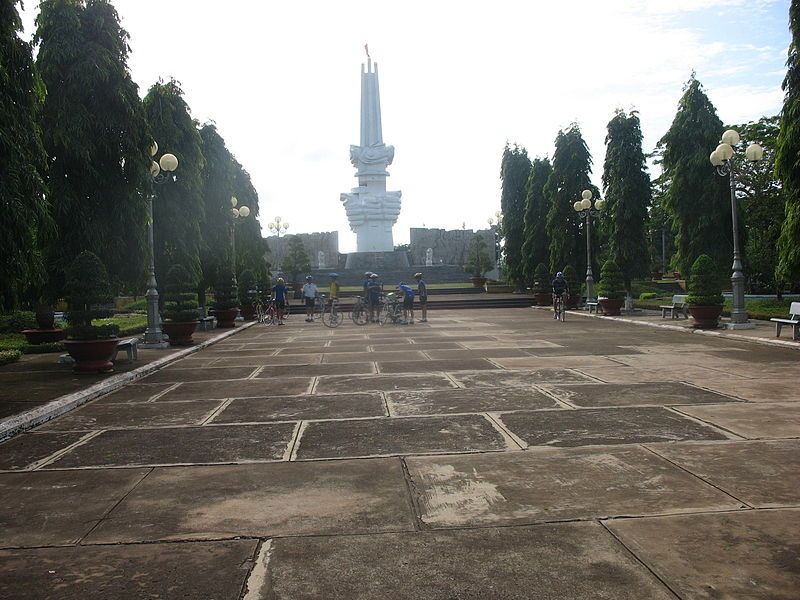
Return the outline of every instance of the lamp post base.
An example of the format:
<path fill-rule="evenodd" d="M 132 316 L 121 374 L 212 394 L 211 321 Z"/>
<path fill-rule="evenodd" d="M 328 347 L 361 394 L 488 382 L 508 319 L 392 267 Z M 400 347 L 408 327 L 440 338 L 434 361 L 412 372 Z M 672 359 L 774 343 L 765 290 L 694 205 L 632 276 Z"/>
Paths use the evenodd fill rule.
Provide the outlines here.
<path fill-rule="evenodd" d="M 752 329 L 756 328 L 756 324 L 751 321 L 746 321 L 739 323 L 729 322 L 725 322 L 721 324 L 721 328 L 732 330 L 741 330 Z"/>
<path fill-rule="evenodd" d="M 151 349 L 166 349 L 171 347 L 168 341 L 163 340 L 159 342 L 147 342 L 147 341 L 138 344 L 138 348 Z"/>

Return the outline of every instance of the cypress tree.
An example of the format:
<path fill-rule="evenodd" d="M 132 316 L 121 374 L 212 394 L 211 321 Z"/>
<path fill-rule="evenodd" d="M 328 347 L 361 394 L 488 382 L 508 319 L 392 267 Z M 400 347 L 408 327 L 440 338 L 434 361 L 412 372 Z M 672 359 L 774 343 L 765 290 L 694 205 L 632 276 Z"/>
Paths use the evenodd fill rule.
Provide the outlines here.
<path fill-rule="evenodd" d="M 782 113 L 776 160 L 776 171 L 783 183 L 786 200 L 784 220 L 778 245 L 778 264 L 776 270 L 776 277 L 779 281 L 793 283 L 800 281 L 800 0 L 792 0 L 789 11 L 789 23 L 792 36 L 787 62 L 787 72 L 783 84 L 785 95 Z"/>
<path fill-rule="evenodd" d="M 101 256 L 115 286 L 140 289 L 144 283 L 148 252 L 146 236 L 147 194 L 151 185 L 149 175 L 151 138 L 138 90 L 128 71 L 129 35 L 121 26 L 117 12 L 107 0 L 41 0 L 35 37 L 39 49 L 36 63 L 47 90 L 41 118 L 44 145 L 47 153 L 50 197 L 54 218 L 58 226 L 58 240 L 49 246 L 50 283 L 60 290 L 66 268 L 80 253 L 87 250 Z"/>
<path fill-rule="evenodd" d="M 173 265 L 180 265 L 187 270 L 192 281 L 200 279 L 200 247 L 201 243 L 200 224 L 203 219 L 202 172 L 205 162 L 202 151 L 202 141 L 178 82 L 172 79 L 165 83 L 160 81 L 152 86 L 144 100 L 146 115 L 153 135 L 160 148 L 159 153 L 168 152 L 178 157 L 179 165 L 175 180 L 154 188 L 154 237 L 156 275 L 163 278 Z"/>
<path fill-rule="evenodd" d="M 46 162 L 37 115 L 44 98 L 44 86 L 34 67 L 31 46 L 18 37 L 23 26 L 16 6 L 19 0 L 0 0 L 0 121 L 3 125 L 0 141 L 0 232 L 0 308 L 15 308 L 24 283 L 41 284 L 44 272 L 41 249 L 43 238 L 52 229 L 45 184 L 42 176 Z"/>
<path fill-rule="evenodd" d="M 550 241 L 549 251 L 551 272 L 562 271 L 566 265 L 575 265 L 581 273 L 586 270 L 585 249 L 585 224 L 573 209 L 573 203 L 580 199 L 582 191 L 589 188 L 597 198 L 598 194 L 597 188 L 591 184 L 589 177 L 591 171 L 592 159 L 578 125 L 573 123 L 566 131 L 559 131 L 555 141 L 555 151 L 553 156 L 552 171 L 545 186 L 545 191 L 549 204 L 546 228 L 547 235 Z M 597 255 L 597 245 L 593 244 L 594 255 Z M 593 241 L 597 238 L 593 232 Z"/>
<path fill-rule="evenodd" d="M 646 225 L 651 198 L 651 182 L 646 170 L 645 158 L 642 148 L 642 134 L 637 113 L 633 110 L 629 115 L 619 109 L 607 126 L 606 144 L 607 148 L 602 179 L 606 204 L 602 225 L 607 235 L 609 256 L 619 265 L 624 281 L 626 291 L 630 292 L 632 279 L 646 275 L 648 271 L 648 246 L 646 234 Z"/>
<path fill-rule="evenodd" d="M 523 270 L 524 279 L 528 285 L 533 283 L 536 268 L 539 263 L 549 264 L 549 241 L 546 228 L 546 221 L 549 208 L 547 198 L 544 192 L 544 187 L 552 171 L 552 166 L 547 158 L 537 158 L 533 161 L 526 187 L 526 201 L 524 223 L 524 239 L 522 248 Z"/>
<path fill-rule="evenodd" d="M 692 75 L 686 86 L 671 127 L 658 144 L 663 147 L 663 167 L 665 177 L 670 183 L 664 198 L 664 206 L 671 213 L 676 250 L 674 261 L 681 273 L 688 274 L 695 259 L 701 254 L 708 254 L 719 268 L 730 263 L 732 254 L 732 230 L 729 186 L 727 178 L 719 177 L 709 162 L 709 155 L 718 145 L 723 129 L 723 125 L 699 81 Z"/>
<path fill-rule="evenodd" d="M 522 247 L 524 235 L 524 223 L 526 192 L 526 185 L 531 169 L 531 163 L 525 148 L 515 145 L 511 147 L 507 144 L 504 149 L 501 164 L 501 171 L 500 176 L 502 181 L 501 208 L 503 216 L 502 227 L 502 232 L 504 239 L 504 255 L 509 281 L 513 285 L 520 287 L 524 286 Z"/>
<path fill-rule="evenodd" d="M 255 280 L 265 280 L 268 275 L 268 266 L 264 255 L 269 251 L 266 240 L 262 237 L 261 226 L 258 220 L 259 210 L 259 199 L 248 172 L 234 158 L 233 162 L 234 178 L 234 192 L 240 206 L 247 206 L 250 210 L 250 217 L 237 219 L 236 225 L 236 261 L 237 273 L 250 271 Z"/>

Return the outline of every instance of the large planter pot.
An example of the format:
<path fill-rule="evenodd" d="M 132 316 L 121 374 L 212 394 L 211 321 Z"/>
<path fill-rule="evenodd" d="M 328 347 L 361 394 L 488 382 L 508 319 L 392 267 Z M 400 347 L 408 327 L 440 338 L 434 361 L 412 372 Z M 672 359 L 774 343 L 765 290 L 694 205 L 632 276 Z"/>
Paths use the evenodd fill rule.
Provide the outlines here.
<path fill-rule="evenodd" d="M 485 287 L 487 280 L 488 279 L 484 277 L 474 276 L 469 279 L 475 288 L 480 288 Z"/>
<path fill-rule="evenodd" d="M 28 343 L 32 345 L 37 345 L 47 343 L 53 343 L 61 341 L 65 338 L 65 333 L 63 329 L 55 328 L 51 329 L 33 329 L 23 330 L 22 332 L 25 336 Z"/>
<path fill-rule="evenodd" d="M 69 354 L 75 361 L 72 369 L 79 373 L 111 372 L 113 368 L 112 360 L 116 353 L 118 337 L 93 340 L 65 340 L 64 344 Z"/>
<path fill-rule="evenodd" d="M 598 301 L 602 309 L 604 314 L 608 316 L 619 316 L 621 313 L 621 309 L 624 303 L 624 299 L 620 298 L 606 298 L 600 299 Z"/>
<path fill-rule="evenodd" d="M 577 309 L 579 305 L 581 297 L 580 295 L 571 294 L 567 296 L 566 303 L 566 308 L 573 310 Z"/>
<path fill-rule="evenodd" d="M 715 329 L 719 326 L 719 321 L 722 311 L 722 306 L 718 305 L 689 305 L 688 310 L 695 322 L 693 327 L 700 329 Z"/>
<path fill-rule="evenodd" d="M 552 294 L 548 293 L 535 293 L 534 296 L 536 305 L 541 306 L 550 306 L 552 303 Z"/>
<path fill-rule="evenodd" d="M 213 310 L 218 322 L 217 326 L 221 328 L 231 328 L 235 327 L 235 320 L 238 315 L 239 309 L 234 307 L 233 309 L 221 310 Z"/>
<path fill-rule="evenodd" d="M 162 329 L 169 337 L 170 345 L 179 346 L 187 346 L 193 344 L 192 336 L 198 325 L 199 321 L 179 322 L 166 321 L 162 323 Z"/>
<path fill-rule="evenodd" d="M 255 310 L 252 303 L 247 303 L 240 308 L 241 316 L 246 320 L 252 320 L 255 314 Z"/>

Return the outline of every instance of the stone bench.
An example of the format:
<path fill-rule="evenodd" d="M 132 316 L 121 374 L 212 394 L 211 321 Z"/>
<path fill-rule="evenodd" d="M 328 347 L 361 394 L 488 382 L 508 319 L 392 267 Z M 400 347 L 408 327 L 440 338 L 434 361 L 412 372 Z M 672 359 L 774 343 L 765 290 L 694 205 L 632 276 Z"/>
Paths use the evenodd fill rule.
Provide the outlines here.
<path fill-rule="evenodd" d="M 674 295 L 672 298 L 672 303 L 669 305 L 659 305 L 662 315 L 662 319 L 666 318 L 667 311 L 669 311 L 671 319 L 676 319 L 681 315 L 686 319 L 688 319 L 688 306 L 686 303 L 686 295 Z"/>
<path fill-rule="evenodd" d="M 122 350 L 126 352 L 128 360 L 138 360 L 138 338 L 129 338 L 121 340 L 117 343 L 116 349 L 113 360 L 111 361 L 116 362 L 117 353 Z"/>
<path fill-rule="evenodd" d="M 789 319 L 777 318 L 771 318 L 770 321 L 776 323 L 776 337 L 780 337 L 781 330 L 784 325 L 790 325 L 793 329 L 793 340 L 800 341 L 800 302 L 792 302 L 790 306 L 790 315 Z"/>
<path fill-rule="evenodd" d="M 600 305 L 599 300 L 590 300 L 592 301 L 587 300 L 586 305 L 588 307 L 589 313 L 596 312 L 594 313 L 601 314 L 603 311 L 602 306 Z"/>
<path fill-rule="evenodd" d="M 198 330 L 203 331 L 207 331 L 216 328 L 217 321 L 216 317 L 212 316 L 207 316 L 199 319 Z"/>

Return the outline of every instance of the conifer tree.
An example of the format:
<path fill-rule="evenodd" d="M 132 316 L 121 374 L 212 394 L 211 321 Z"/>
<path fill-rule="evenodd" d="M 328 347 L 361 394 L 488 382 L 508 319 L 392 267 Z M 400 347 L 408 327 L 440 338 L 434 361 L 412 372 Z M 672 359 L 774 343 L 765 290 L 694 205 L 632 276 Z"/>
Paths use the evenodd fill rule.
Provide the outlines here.
<path fill-rule="evenodd" d="M 202 190 L 203 181 L 201 176 L 204 165 L 202 142 L 196 123 L 192 118 L 179 83 L 173 79 L 165 83 L 160 81 L 152 86 L 144 100 L 144 106 L 152 134 L 159 146 L 160 152 L 170 152 L 178 158 L 179 166 L 176 179 L 154 188 L 154 234 L 156 274 L 161 279 L 173 265 L 180 265 L 188 271 L 192 281 L 200 279 L 200 249 L 201 243 L 200 224 L 203 219 L 204 209 Z"/>
<path fill-rule="evenodd" d="M 553 156 L 552 171 L 545 186 L 545 193 L 549 202 L 546 230 L 550 243 L 549 249 L 550 267 L 551 272 L 562 271 L 566 265 L 574 265 L 583 273 L 587 267 L 584 252 L 585 242 L 585 226 L 573 209 L 573 203 L 580 199 L 583 190 L 591 190 L 597 198 L 597 188 L 591 184 L 589 177 L 592 161 L 590 153 L 577 124 L 573 124 L 565 131 L 559 131 L 555 141 L 555 151 Z M 594 255 L 597 255 L 597 247 L 594 243 Z"/>
<path fill-rule="evenodd" d="M 516 145 L 512 147 L 507 144 L 504 149 L 501 164 L 501 171 L 500 175 L 502 182 L 501 207 L 503 218 L 501 230 L 504 238 L 504 255 L 509 281 L 513 285 L 520 287 L 524 285 L 522 250 L 524 231 L 524 220 L 526 193 L 526 185 L 531 169 L 531 163 L 525 148 Z"/>
<path fill-rule="evenodd" d="M 549 240 L 547 235 L 546 222 L 549 206 L 544 191 L 544 187 L 552 171 L 552 166 L 547 158 L 537 158 L 533 161 L 526 187 L 526 201 L 524 223 L 524 239 L 522 249 L 523 271 L 525 281 L 529 286 L 533 282 L 537 265 L 541 263 L 549 264 Z"/>
<path fill-rule="evenodd" d="M 663 166 L 665 178 L 670 182 L 664 200 L 665 207 L 671 214 L 676 247 L 675 264 L 682 273 L 688 274 L 695 259 L 701 254 L 708 254 L 719 268 L 730 263 L 732 252 L 732 234 L 730 196 L 727 178 L 719 177 L 709 162 L 709 155 L 718 145 L 724 126 L 694 73 L 687 83 L 672 125 L 658 144 L 663 147 Z"/>
<path fill-rule="evenodd" d="M 236 262 L 237 272 L 251 271 L 255 280 L 265 280 L 268 275 L 268 267 L 265 256 L 269 251 L 268 245 L 261 232 L 261 226 L 258 220 L 259 210 L 259 196 L 252 183 L 249 173 L 234 158 L 233 162 L 235 195 L 240 206 L 247 206 L 250 210 L 250 215 L 246 218 L 237 220 L 236 227 Z"/>
<path fill-rule="evenodd" d="M 796 283 L 800 280 L 800 0 L 792 0 L 789 10 L 789 23 L 792 36 L 787 62 L 787 73 L 783 82 L 784 98 L 776 161 L 776 170 L 783 183 L 786 200 L 785 215 L 778 246 L 778 263 L 775 275 L 780 282 Z"/>
<path fill-rule="evenodd" d="M 81 252 L 88 250 L 102 257 L 114 287 L 142 288 L 148 253 L 146 237 L 147 196 L 151 183 L 149 177 L 151 137 L 138 91 L 128 69 L 129 35 L 121 26 L 117 12 L 108 0 L 42 0 L 34 39 L 39 48 L 36 63 L 47 90 L 41 118 L 44 145 L 48 156 L 48 178 L 53 215 L 58 228 L 58 238 L 49 248 L 50 283 L 58 289 L 62 286 L 65 269 Z"/>
<path fill-rule="evenodd" d="M 642 148 L 642 135 L 638 114 L 634 111 L 628 114 L 619 109 L 607 125 L 606 154 L 602 179 L 605 203 L 604 216 L 601 221 L 606 233 L 610 258 L 620 267 L 626 291 L 630 292 L 632 279 L 646 275 L 649 267 L 646 228 L 648 208 L 651 203 L 651 182 L 646 170 L 645 158 Z"/>
<path fill-rule="evenodd" d="M 44 271 L 41 249 L 44 236 L 51 232 L 51 222 L 43 174 L 46 162 L 37 115 L 44 98 L 44 87 L 34 67 L 31 46 L 18 37 L 23 27 L 16 6 L 19 0 L 0 0 L 0 121 L 2 128 L 0 145 L 0 246 L 0 308 L 15 308 L 22 286 L 27 283 L 41 284 Z"/>

